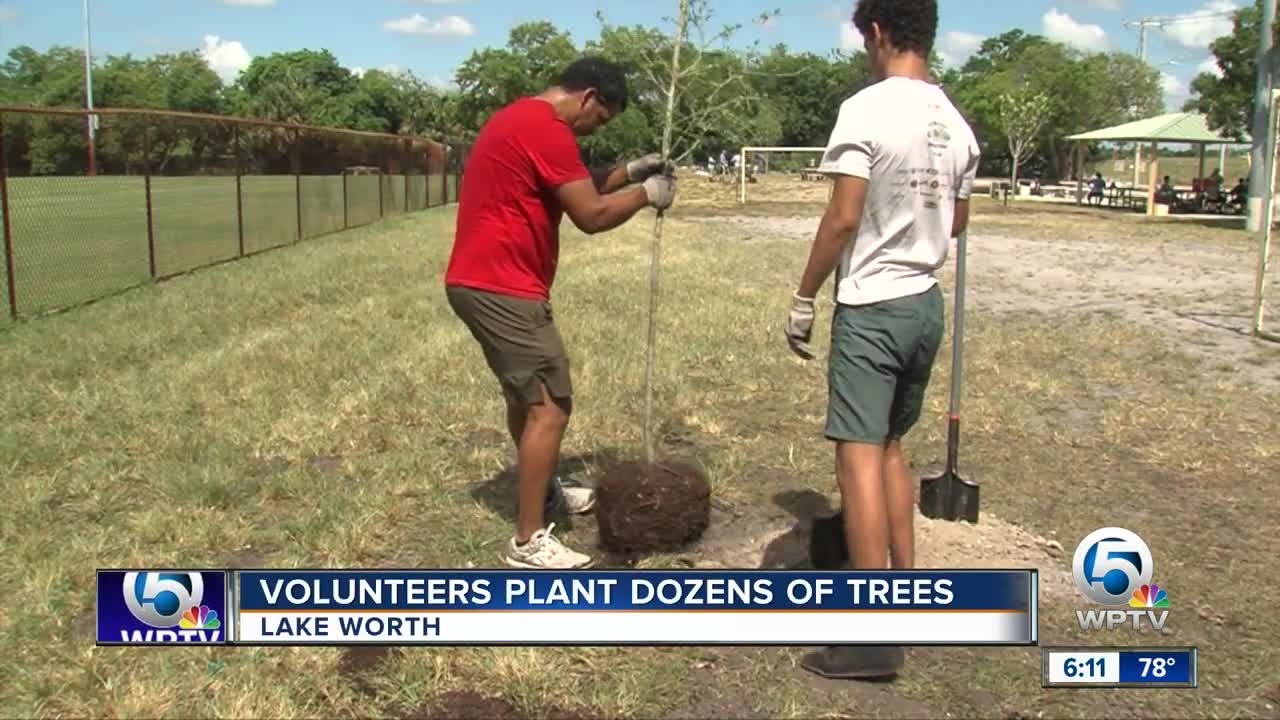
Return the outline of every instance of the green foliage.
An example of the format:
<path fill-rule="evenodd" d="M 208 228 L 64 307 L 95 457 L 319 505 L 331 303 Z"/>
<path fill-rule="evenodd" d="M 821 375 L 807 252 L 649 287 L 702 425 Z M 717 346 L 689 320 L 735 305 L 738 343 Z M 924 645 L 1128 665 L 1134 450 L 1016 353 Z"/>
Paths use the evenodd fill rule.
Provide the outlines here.
<path fill-rule="evenodd" d="M 1000 117 L 1000 98 L 1008 94 L 1026 92 L 1048 98 L 1047 114 L 1034 141 L 1035 150 L 1024 159 L 1031 168 L 1054 177 L 1068 177 L 1076 170 L 1070 166 L 1071 147 L 1062 139 L 1070 134 L 1150 116 L 1164 110 L 1158 71 L 1133 56 L 1120 53 L 1086 54 L 1040 36 L 1015 30 L 985 40 L 977 52 L 958 70 L 947 73 L 942 82 L 974 128 L 983 152 L 983 171 L 1012 174 L 1014 159 Z"/>
<path fill-rule="evenodd" d="M 784 146 L 809 147 L 825 145 L 843 101 L 870 83 L 870 70 L 861 51 L 855 55 L 835 54 L 827 58 L 808 53 L 790 54 L 784 45 L 778 45 L 760 59 L 753 81 L 756 91 L 767 99 L 782 127 L 777 142 Z"/>
<path fill-rule="evenodd" d="M 1222 78 L 1212 73 L 1201 73 L 1191 83 L 1193 97 L 1184 105 L 1184 109 L 1203 113 L 1207 116 L 1210 127 L 1234 139 L 1241 140 L 1251 131 L 1253 105 L 1262 14 L 1260 0 L 1255 0 L 1252 6 L 1239 9 L 1233 15 L 1233 33 L 1218 38 L 1210 46 Z M 1280 26 L 1278 22 L 1273 28 L 1273 39 Z"/>

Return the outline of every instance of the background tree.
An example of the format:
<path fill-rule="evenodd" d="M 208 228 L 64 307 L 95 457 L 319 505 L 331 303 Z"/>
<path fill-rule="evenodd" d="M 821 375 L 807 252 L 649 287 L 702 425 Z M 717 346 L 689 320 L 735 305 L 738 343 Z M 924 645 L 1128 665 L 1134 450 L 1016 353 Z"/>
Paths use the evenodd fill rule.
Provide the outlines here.
<path fill-rule="evenodd" d="M 1191 83 L 1192 97 L 1184 105 L 1184 110 L 1206 114 L 1210 127 L 1226 136 L 1242 142 L 1252 128 L 1253 98 L 1256 82 L 1258 41 L 1262 15 L 1260 0 L 1255 0 L 1253 5 L 1234 11 L 1232 32 L 1217 39 L 1210 46 L 1221 77 L 1209 72 L 1199 74 Z M 1280 26 L 1279 21 L 1273 29 L 1273 39 Z"/>
<path fill-rule="evenodd" d="M 1025 88 L 1001 94 L 998 100 L 998 122 L 1007 140 L 1011 165 L 1011 186 L 1017 188 L 1019 166 L 1030 154 L 1035 147 L 1038 138 L 1051 113 L 1050 100 L 1044 93 Z"/>

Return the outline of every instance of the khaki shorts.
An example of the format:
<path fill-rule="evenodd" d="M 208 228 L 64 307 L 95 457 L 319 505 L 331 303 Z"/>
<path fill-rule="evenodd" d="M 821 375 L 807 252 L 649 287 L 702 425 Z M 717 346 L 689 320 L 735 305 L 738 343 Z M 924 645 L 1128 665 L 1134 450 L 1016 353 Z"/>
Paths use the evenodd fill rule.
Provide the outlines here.
<path fill-rule="evenodd" d="M 448 300 L 456 315 L 462 320 L 481 347 L 489 367 L 498 379 L 508 403 L 520 405 L 540 404 L 542 399 L 540 386 L 545 386 L 549 395 L 556 401 L 573 397 L 569 362 L 562 339 L 555 325 L 549 303 L 497 294 L 463 287 L 453 286 L 446 289 Z"/>
<path fill-rule="evenodd" d="M 825 434 L 828 440 L 880 444 L 892 439 L 900 439 L 915 425 L 920 416 L 933 365 L 944 333 L 944 302 L 940 288 L 935 284 L 930 290 L 920 294 L 862 306 L 838 305 L 833 318 L 829 373 L 829 406 Z"/>

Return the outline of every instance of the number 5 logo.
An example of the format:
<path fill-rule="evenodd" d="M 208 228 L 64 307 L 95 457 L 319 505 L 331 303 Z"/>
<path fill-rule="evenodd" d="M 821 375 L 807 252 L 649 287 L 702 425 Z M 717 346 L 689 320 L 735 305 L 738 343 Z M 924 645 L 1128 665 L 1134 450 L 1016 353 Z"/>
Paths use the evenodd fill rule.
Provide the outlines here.
<path fill-rule="evenodd" d="M 1076 548 L 1073 560 L 1073 576 L 1079 590 L 1092 601 L 1103 605 L 1118 606 L 1127 605 L 1131 593 L 1142 585 L 1150 583 L 1153 571 L 1153 564 L 1149 547 L 1138 535 L 1124 528 L 1109 527 L 1096 530 L 1085 538 Z"/>
<path fill-rule="evenodd" d="M 123 581 L 123 593 L 126 604 L 135 618 L 153 627 L 166 628 L 177 626 L 186 610 L 199 605 L 203 598 L 203 578 L 200 572 L 174 573 L 149 572 L 145 573 L 128 572 Z"/>

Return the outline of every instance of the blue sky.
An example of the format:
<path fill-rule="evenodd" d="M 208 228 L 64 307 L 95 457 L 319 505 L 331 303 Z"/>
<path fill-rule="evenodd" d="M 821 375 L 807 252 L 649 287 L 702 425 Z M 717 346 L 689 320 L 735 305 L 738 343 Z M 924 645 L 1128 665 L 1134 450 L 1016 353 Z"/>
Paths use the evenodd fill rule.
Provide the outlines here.
<path fill-rule="evenodd" d="M 546 19 L 569 31 L 579 43 L 596 33 L 595 11 L 602 10 L 612 23 L 661 25 L 674 10 L 675 0 L 544 0 L 538 3 L 503 0 L 138 0 L 91 0 L 94 55 L 133 53 L 136 57 L 188 49 L 200 49 L 217 72 L 230 79 L 254 56 L 301 48 L 328 48 L 349 68 L 407 69 L 432 82 L 447 84 L 454 68 L 478 47 L 502 45 L 510 28 L 525 20 Z M 1091 50 L 1112 49 L 1137 52 L 1138 30 L 1123 27 L 1125 21 L 1143 17 L 1221 13 L 1250 0 L 942 0 L 938 49 L 952 62 L 961 62 L 986 37 L 1017 27 Z M 784 13 L 766 26 L 750 25 L 738 37 L 824 53 L 841 45 L 860 46 L 860 40 L 848 22 L 854 0 L 716 0 L 716 22 L 745 22 L 760 11 L 781 6 Z M 1180 105 L 1189 81 L 1210 57 L 1208 43 L 1230 30 L 1229 18 L 1207 18 L 1148 30 L 1148 59 L 1164 73 L 1167 102 Z M 82 0 L 0 0 L 0 51 L 24 44 L 43 50 L 54 44 L 82 46 Z"/>

